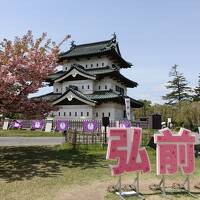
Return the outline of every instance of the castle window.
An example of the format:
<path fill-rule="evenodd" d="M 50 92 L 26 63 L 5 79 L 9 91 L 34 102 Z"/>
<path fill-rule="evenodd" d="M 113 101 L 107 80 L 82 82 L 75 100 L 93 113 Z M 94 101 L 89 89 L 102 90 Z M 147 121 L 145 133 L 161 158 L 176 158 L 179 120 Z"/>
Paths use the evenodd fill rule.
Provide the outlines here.
<path fill-rule="evenodd" d="M 75 118 L 77 116 L 77 112 L 75 112 Z"/>
<path fill-rule="evenodd" d="M 120 92 L 120 94 L 124 94 L 124 89 L 118 86 L 116 86 L 116 91 Z"/>
<path fill-rule="evenodd" d="M 104 111 L 102 114 L 102 117 L 104 117 Z"/>
<path fill-rule="evenodd" d="M 60 116 L 60 112 L 58 112 L 59 117 Z"/>
<path fill-rule="evenodd" d="M 89 112 L 87 112 L 87 116 L 89 116 Z"/>
<path fill-rule="evenodd" d="M 100 91 L 101 87 L 99 84 L 99 89 Z"/>
<path fill-rule="evenodd" d="M 69 112 L 69 116 L 71 116 L 71 112 Z"/>
<path fill-rule="evenodd" d="M 102 66 L 104 66 L 104 63 L 102 61 Z"/>
<path fill-rule="evenodd" d="M 109 111 L 108 115 L 110 118 L 111 115 Z"/>
<path fill-rule="evenodd" d="M 107 85 L 105 85 L 105 89 L 107 90 Z"/>
<path fill-rule="evenodd" d="M 88 84 L 88 90 L 90 88 Z"/>
<path fill-rule="evenodd" d="M 96 112 L 96 117 L 98 117 L 98 112 Z"/>
<path fill-rule="evenodd" d="M 58 92 L 58 88 L 56 88 L 56 92 Z"/>
<path fill-rule="evenodd" d="M 96 65 L 98 68 L 98 63 Z"/>
<path fill-rule="evenodd" d="M 66 116 L 66 112 L 64 112 L 64 116 Z"/>
<path fill-rule="evenodd" d="M 87 69 L 87 64 L 85 66 Z"/>
<path fill-rule="evenodd" d="M 93 66 L 93 64 L 91 64 L 91 69 Z"/>
<path fill-rule="evenodd" d="M 83 112 L 81 112 L 81 116 L 83 116 Z"/>
<path fill-rule="evenodd" d="M 84 89 L 84 85 L 82 85 L 82 89 Z"/>

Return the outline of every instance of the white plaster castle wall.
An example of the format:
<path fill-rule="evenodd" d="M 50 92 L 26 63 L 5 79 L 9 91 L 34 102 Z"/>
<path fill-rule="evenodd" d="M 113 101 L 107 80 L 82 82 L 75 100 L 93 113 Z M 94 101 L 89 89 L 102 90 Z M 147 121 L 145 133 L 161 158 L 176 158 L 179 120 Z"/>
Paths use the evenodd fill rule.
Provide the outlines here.
<path fill-rule="evenodd" d="M 76 81 L 71 81 L 63 82 L 62 87 L 63 94 L 66 90 L 66 87 L 69 87 L 71 85 L 77 86 L 80 91 L 85 94 L 92 94 L 94 91 L 94 81 L 92 80 L 74 80 Z"/>
<path fill-rule="evenodd" d="M 77 63 L 75 64 L 79 64 L 81 65 L 85 68 L 88 69 L 99 68 L 104 67 L 108 65 L 111 66 L 112 64 L 112 63 L 108 58 L 104 57 L 98 58 L 100 57 L 90 57 L 89 59 L 85 58 L 80 58 L 77 60 L 78 59 L 71 60 L 67 63 L 63 64 L 63 70 L 66 71 L 70 69 L 71 65 Z"/>
<path fill-rule="evenodd" d="M 61 105 L 63 106 L 59 106 L 59 110 L 58 111 L 54 111 L 53 113 L 56 119 L 69 119 L 73 120 L 84 119 L 93 119 L 93 107 L 88 105 Z M 77 116 L 75 116 L 75 111 L 77 114 Z M 81 111 L 83 114 L 83 116 L 81 116 Z M 87 111 L 89 114 L 89 116 L 87 116 Z M 70 117 L 70 113 L 71 111 L 71 115 Z M 60 116 L 59 114 L 60 112 Z"/>
<path fill-rule="evenodd" d="M 103 116 L 103 112 L 104 113 L 104 117 L 108 117 L 111 119 L 112 120 L 114 120 L 115 116 L 115 108 L 113 103 L 103 103 L 95 107 L 94 112 L 94 118 L 97 119 L 101 120 Z M 96 113 L 98 113 L 98 117 L 96 117 Z M 110 117 L 109 117 L 109 113 L 110 113 Z"/>
<path fill-rule="evenodd" d="M 108 117 L 110 118 L 110 120 L 122 120 L 124 118 L 124 114 L 125 106 L 115 103 L 111 103 L 113 102 L 109 103 L 103 103 L 95 107 L 94 112 L 94 118 L 97 119 L 101 120 L 103 116 L 103 112 L 105 117 Z M 96 113 L 98 113 L 98 117 L 96 117 Z M 110 117 L 109 117 L 109 113 L 110 113 Z"/>
<path fill-rule="evenodd" d="M 87 105 L 65 105 L 59 106 L 59 110 L 58 111 L 54 111 L 53 113 L 56 119 L 68 119 L 72 120 L 87 119 L 92 119 L 101 120 L 103 116 L 103 112 L 105 117 L 109 117 L 111 121 L 112 120 L 120 120 L 124 119 L 124 113 L 125 107 L 126 106 L 115 103 L 110 102 L 112 103 L 103 103 L 94 107 Z M 77 114 L 77 116 L 75 116 L 75 111 Z M 81 111 L 83 114 L 83 116 L 81 116 Z M 89 114 L 89 116 L 87 116 L 87 111 Z M 96 113 L 98 113 L 98 117 L 97 118 Z M 70 114 L 69 114 L 71 111 L 71 117 Z M 110 117 L 109 115 L 110 112 Z"/>
<path fill-rule="evenodd" d="M 112 90 L 116 91 L 116 86 L 118 86 L 124 89 L 124 95 L 127 95 L 127 88 L 123 85 L 120 83 L 108 77 L 106 77 L 104 78 L 99 81 L 95 81 L 95 85 L 94 88 L 95 86 L 94 90 L 97 91 L 106 90 L 105 87 L 106 86 L 107 86 L 107 90 L 113 89 Z M 100 90 L 99 88 L 100 85 Z"/>
<path fill-rule="evenodd" d="M 115 120 L 120 120 L 124 119 L 124 115 L 125 107 L 126 106 L 118 104 L 115 110 Z"/>
<path fill-rule="evenodd" d="M 116 91 L 116 85 L 124 89 L 124 95 L 127 95 L 127 88 L 123 85 L 120 83 L 116 81 L 111 79 L 112 78 L 105 77 L 99 81 L 95 80 L 81 80 L 69 81 L 62 83 L 64 84 L 59 83 L 55 83 L 54 86 L 54 92 L 57 93 L 63 93 L 66 91 L 66 87 L 69 87 L 69 85 L 73 85 L 77 86 L 80 91 L 85 94 L 91 94 L 95 91 L 101 91 L 108 90 L 112 89 L 112 90 Z M 100 85 L 100 90 L 99 88 Z M 107 85 L 107 90 L 106 88 Z M 89 86 L 89 90 L 88 88 Z"/>
<path fill-rule="evenodd" d="M 56 93 L 62 93 L 62 84 L 60 83 L 54 83 L 53 88 L 53 92 Z"/>

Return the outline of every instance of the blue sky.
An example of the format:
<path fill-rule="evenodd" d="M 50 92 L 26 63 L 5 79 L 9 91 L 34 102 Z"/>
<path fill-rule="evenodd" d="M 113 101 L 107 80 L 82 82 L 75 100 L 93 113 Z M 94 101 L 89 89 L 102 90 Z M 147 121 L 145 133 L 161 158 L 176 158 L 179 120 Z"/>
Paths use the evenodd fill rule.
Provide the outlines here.
<path fill-rule="evenodd" d="M 122 54 L 124 58 L 133 63 L 134 67 L 130 69 L 121 71 L 127 77 L 139 83 L 139 88 L 129 89 L 129 95 L 137 99 L 147 99 L 157 103 L 163 103 L 161 96 L 167 92 L 163 85 L 169 80 L 169 71 L 172 65 L 179 64 L 179 71 L 183 72 L 192 87 L 197 86 L 198 74 L 200 71 L 200 0 L 103 0 L 99 1 L 95 0 L 25 0 L 0 0 L 0 41 L 4 38 L 14 39 L 14 36 L 20 36 L 30 30 L 37 36 L 43 32 L 47 32 L 49 37 L 58 42 L 67 34 L 71 34 L 76 43 L 86 43 L 109 39 L 114 31 L 116 32 Z M 62 49 L 66 51 L 69 47 L 69 42 L 63 45 Z"/>

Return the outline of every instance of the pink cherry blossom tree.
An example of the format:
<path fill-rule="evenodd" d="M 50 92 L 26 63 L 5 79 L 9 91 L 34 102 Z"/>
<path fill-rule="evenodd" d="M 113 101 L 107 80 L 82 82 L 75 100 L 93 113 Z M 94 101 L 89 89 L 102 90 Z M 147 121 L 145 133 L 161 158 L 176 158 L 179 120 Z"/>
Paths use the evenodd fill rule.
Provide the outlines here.
<path fill-rule="evenodd" d="M 14 114 L 21 114 L 26 117 L 32 117 L 37 116 L 43 117 L 50 112 L 53 108 L 49 103 L 42 100 L 40 101 L 34 101 L 33 99 L 27 98 L 29 94 L 37 92 L 39 88 L 43 87 L 45 80 L 47 76 L 53 73 L 57 67 L 57 63 L 60 45 L 70 37 L 68 34 L 61 43 L 57 44 L 50 39 L 47 38 L 47 34 L 43 33 L 41 37 L 34 39 L 32 32 L 28 31 L 22 38 L 16 37 L 14 41 L 12 41 L 5 39 L 0 43 L 0 114 L 3 114 L 5 116 L 11 116 Z"/>

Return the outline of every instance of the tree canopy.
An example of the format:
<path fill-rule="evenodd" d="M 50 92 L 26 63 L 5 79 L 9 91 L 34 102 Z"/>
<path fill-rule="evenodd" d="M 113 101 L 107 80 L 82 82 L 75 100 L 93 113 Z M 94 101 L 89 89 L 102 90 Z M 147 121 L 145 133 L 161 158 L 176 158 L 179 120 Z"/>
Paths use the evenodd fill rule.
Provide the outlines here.
<path fill-rule="evenodd" d="M 170 92 L 164 96 L 162 98 L 167 101 L 167 104 L 170 104 L 179 103 L 184 100 L 188 100 L 191 99 L 191 94 L 190 96 L 191 89 L 188 85 L 188 83 L 186 79 L 183 74 L 178 71 L 178 67 L 177 65 L 173 65 L 171 70 L 169 74 L 170 77 L 172 77 L 172 80 L 168 81 L 166 88 L 170 90 Z"/>
<path fill-rule="evenodd" d="M 43 33 L 41 37 L 34 39 L 32 32 L 28 31 L 22 38 L 16 37 L 14 41 L 12 41 L 5 39 L 0 43 L 0 86 L 0 113 L 5 116 L 9 116 L 15 113 L 22 113 L 27 116 L 34 115 L 42 117 L 53 109 L 49 103 L 42 101 L 37 102 L 27 97 L 29 94 L 37 92 L 39 88 L 44 87 L 44 82 L 48 75 L 54 72 L 57 66 L 57 62 L 59 51 L 59 47 L 64 41 L 70 37 L 69 35 L 65 37 L 63 41 L 58 45 L 50 39 L 47 39 L 47 34 Z"/>
<path fill-rule="evenodd" d="M 194 93 L 195 93 L 193 97 L 194 101 L 200 101 L 200 76 L 199 74 L 198 86 L 197 84 L 196 88 L 194 88 Z"/>

